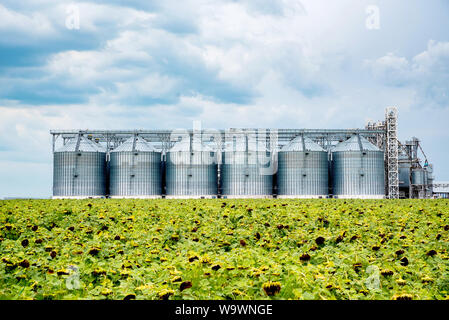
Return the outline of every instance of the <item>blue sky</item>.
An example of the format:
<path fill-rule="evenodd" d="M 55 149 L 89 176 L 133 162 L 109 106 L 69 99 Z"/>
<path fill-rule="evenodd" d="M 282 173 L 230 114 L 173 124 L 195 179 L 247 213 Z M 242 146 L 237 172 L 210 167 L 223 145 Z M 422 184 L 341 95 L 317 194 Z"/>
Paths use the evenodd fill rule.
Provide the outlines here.
<path fill-rule="evenodd" d="M 298 128 L 362 128 L 367 120 L 383 120 L 385 107 L 395 104 L 399 109 L 399 134 L 401 141 L 414 136 L 421 138 L 426 154 L 434 164 L 437 180 L 449 180 L 448 152 L 449 88 L 449 2 L 442 0 L 369 0 L 257 0 L 201 0 L 127 1 L 3 0 L 0 4 L 0 197 L 21 196 L 47 197 L 51 195 L 52 178 L 51 129 L 122 129 L 191 128 L 193 120 L 201 120 L 204 128 L 247 127 Z M 379 26 L 372 29 L 372 11 L 366 11 L 369 6 L 379 9 Z M 67 28 L 77 10 L 79 14 L 79 28 Z"/>

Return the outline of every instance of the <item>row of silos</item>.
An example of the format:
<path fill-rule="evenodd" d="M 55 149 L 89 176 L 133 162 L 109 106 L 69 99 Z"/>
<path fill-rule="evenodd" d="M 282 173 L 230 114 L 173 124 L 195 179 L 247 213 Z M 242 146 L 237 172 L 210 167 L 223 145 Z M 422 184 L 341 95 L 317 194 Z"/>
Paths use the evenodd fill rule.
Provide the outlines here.
<path fill-rule="evenodd" d="M 248 141 L 248 136 L 242 144 L 235 141 L 226 141 L 222 155 L 222 165 L 218 166 L 218 151 L 213 146 L 205 143 L 193 144 L 191 140 L 178 142 L 166 153 L 165 172 L 166 198 L 216 198 L 220 192 L 222 198 L 268 198 L 273 196 L 273 187 L 277 185 L 277 193 L 279 198 L 320 198 L 327 197 L 329 193 L 329 180 L 333 188 L 333 196 L 340 198 L 381 198 L 385 196 L 384 153 L 364 138 L 358 135 L 341 143 L 332 150 L 330 163 L 328 152 L 307 137 L 299 136 L 275 154 L 269 151 L 264 143 Z M 162 178 L 161 161 L 162 155 L 143 139 L 136 136 L 126 141 L 110 153 L 109 170 L 109 196 L 123 198 L 156 198 L 162 196 Z M 54 197 L 101 197 L 106 195 L 106 151 L 98 144 L 80 136 L 54 153 Z M 273 185 L 273 176 L 277 172 L 277 184 Z"/>
<path fill-rule="evenodd" d="M 80 135 L 76 138 L 71 140 L 64 146 L 54 152 L 54 175 L 53 198 L 91 198 L 104 197 L 108 194 L 106 188 L 107 184 L 105 176 L 109 176 L 109 195 L 112 198 L 160 198 L 162 194 L 162 154 L 142 138 L 136 136 L 129 139 L 110 152 L 110 161 L 106 162 L 106 151 L 98 144 Z M 194 152 L 190 143 L 178 142 L 166 153 L 166 198 L 183 198 L 216 197 L 218 193 L 216 151 L 204 144 Z M 107 163 L 109 167 L 109 175 L 106 169 Z"/>

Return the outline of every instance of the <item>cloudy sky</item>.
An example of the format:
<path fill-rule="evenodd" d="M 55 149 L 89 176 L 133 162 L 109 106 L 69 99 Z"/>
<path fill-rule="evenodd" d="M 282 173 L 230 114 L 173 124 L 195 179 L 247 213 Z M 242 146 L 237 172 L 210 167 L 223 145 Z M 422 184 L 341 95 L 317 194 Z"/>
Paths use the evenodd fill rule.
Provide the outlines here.
<path fill-rule="evenodd" d="M 449 180 L 449 2 L 445 0 L 337 0 L 180 0 L 140 1 L 101 0 L 77 2 L 61 0 L 2 0 L 0 4 L 0 197 L 21 196 L 47 197 L 51 195 L 52 179 L 51 129 L 126 129 L 191 128 L 193 120 L 201 120 L 204 128 L 247 127 L 296 128 L 360 128 L 369 120 L 383 120 L 385 107 L 393 105 L 399 108 L 399 134 L 401 141 L 414 136 L 421 138 L 426 154 L 434 164 L 437 180 Z"/>

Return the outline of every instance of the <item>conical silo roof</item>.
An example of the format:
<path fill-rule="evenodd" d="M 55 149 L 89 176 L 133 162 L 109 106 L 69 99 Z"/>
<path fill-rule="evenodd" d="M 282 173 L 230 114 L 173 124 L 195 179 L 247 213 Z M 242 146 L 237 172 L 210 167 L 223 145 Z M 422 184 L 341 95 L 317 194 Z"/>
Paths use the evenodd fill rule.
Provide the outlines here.
<path fill-rule="evenodd" d="M 310 138 L 302 136 L 297 137 L 291 141 L 281 149 L 281 152 L 295 152 L 314 151 L 320 151 L 325 152 L 325 150 L 319 145 L 311 140 Z"/>
<path fill-rule="evenodd" d="M 374 145 L 365 138 L 359 135 L 355 135 L 349 139 L 345 141 L 340 143 L 333 148 L 332 152 L 357 151 L 381 151 L 378 147 Z"/>
<path fill-rule="evenodd" d="M 55 151 L 56 152 L 106 152 L 105 148 L 99 144 L 82 136 L 78 137 L 74 138 L 73 138 L 68 141 L 65 145 Z M 78 139 L 79 138 L 79 146 L 78 143 Z"/>
<path fill-rule="evenodd" d="M 112 151 L 113 152 L 157 152 L 155 148 L 151 145 L 144 139 L 140 137 L 131 137 L 124 142 Z M 135 138 L 135 143 L 134 141 Z"/>

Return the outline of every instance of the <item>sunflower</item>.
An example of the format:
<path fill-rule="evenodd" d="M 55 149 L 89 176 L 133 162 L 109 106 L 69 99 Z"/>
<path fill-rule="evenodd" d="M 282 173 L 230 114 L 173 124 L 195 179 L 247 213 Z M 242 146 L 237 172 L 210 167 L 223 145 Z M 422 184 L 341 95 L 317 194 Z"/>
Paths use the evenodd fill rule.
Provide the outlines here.
<path fill-rule="evenodd" d="M 398 295 L 394 295 L 392 298 L 392 300 L 413 300 L 413 295 L 409 294 L 400 294 Z"/>
<path fill-rule="evenodd" d="M 263 289 L 268 296 L 273 296 L 279 293 L 281 289 L 281 284 L 278 282 L 270 282 L 272 281 L 265 283 L 262 286 Z"/>
<path fill-rule="evenodd" d="M 158 292 L 158 296 L 160 300 L 168 300 L 170 296 L 173 296 L 175 292 L 173 290 L 169 289 L 163 289 L 162 291 Z"/>

